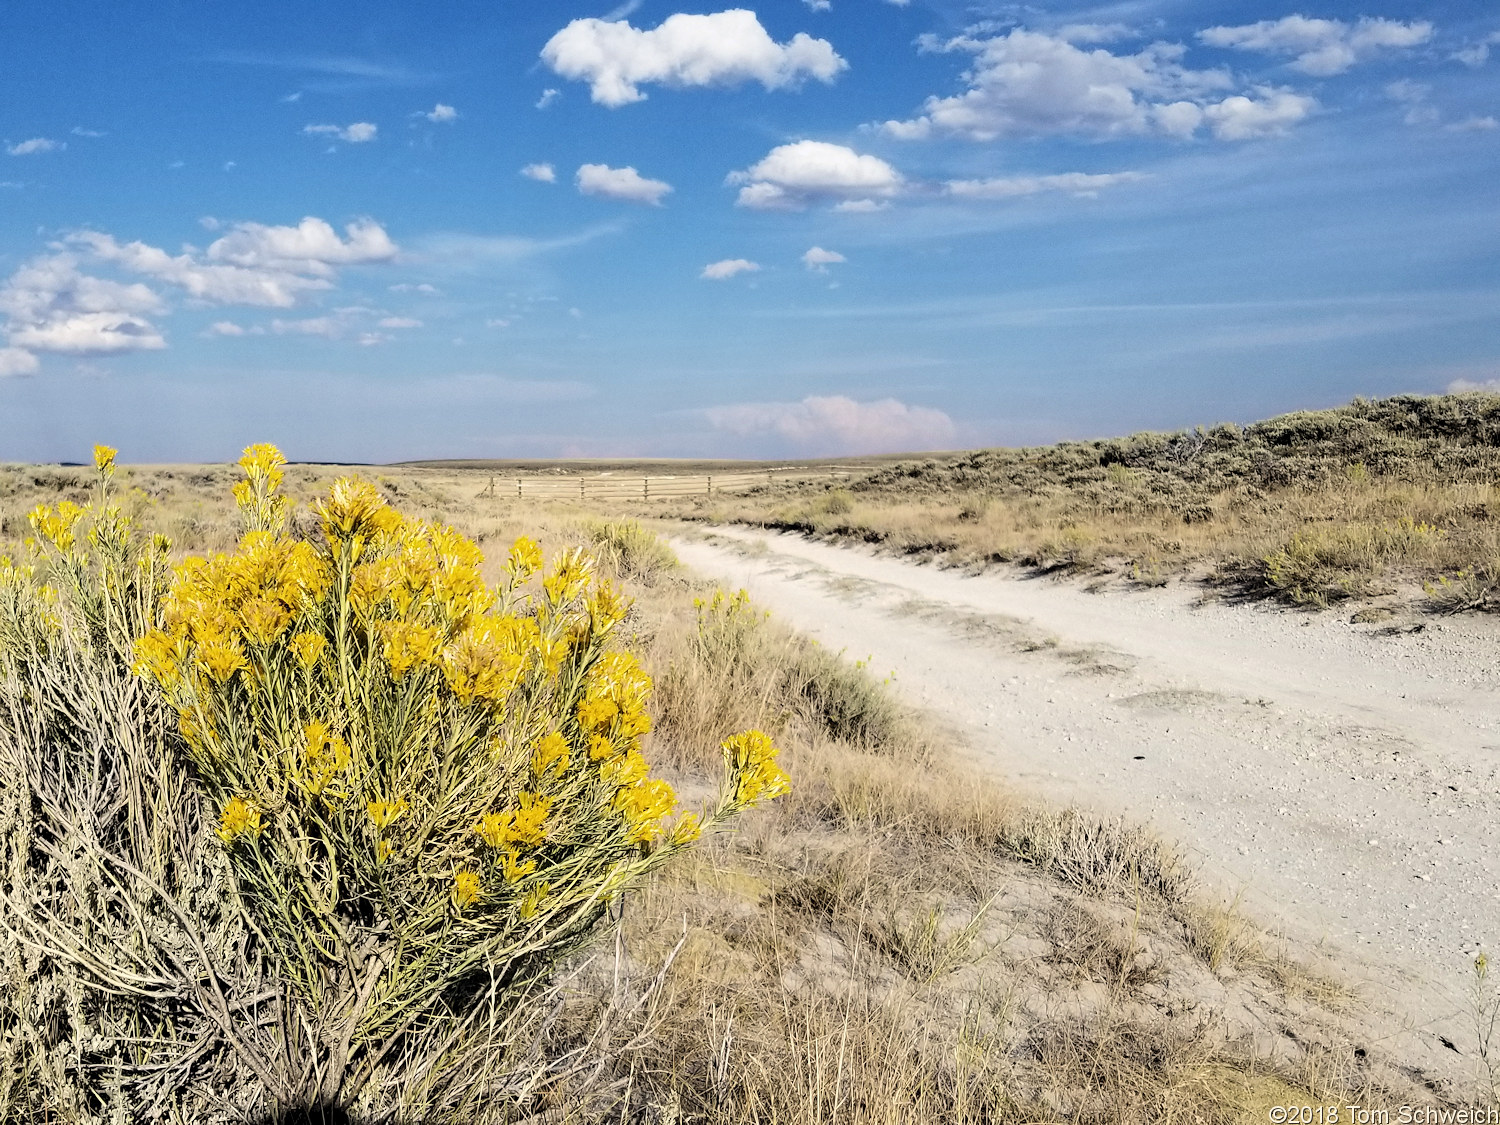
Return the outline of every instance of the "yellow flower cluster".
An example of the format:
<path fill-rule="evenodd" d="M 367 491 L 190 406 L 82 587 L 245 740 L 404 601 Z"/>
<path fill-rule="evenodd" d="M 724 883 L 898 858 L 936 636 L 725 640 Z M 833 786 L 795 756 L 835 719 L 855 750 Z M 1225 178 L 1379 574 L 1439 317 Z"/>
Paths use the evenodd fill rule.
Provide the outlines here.
<path fill-rule="evenodd" d="M 324 548 L 264 529 L 249 531 L 234 554 L 189 559 L 179 566 L 163 611 L 163 628 L 145 636 L 137 645 L 137 668 L 171 691 L 199 674 L 220 685 L 258 664 L 257 654 L 277 645 L 292 630 L 291 653 L 298 667 L 311 671 L 328 649 L 329 601 L 337 575 L 347 572 L 347 599 L 360 630 L 377 634 L 388 673 L 397 681 L 426 668 L 437 668 L 459 702 L 501 706 L 533 662 L 555 675 L 576 637 L 543 635 L 536 617 L 490 615 L 494 599 L 480 572 L 483 557 L 475 545 L 449 527 L 402 520 L 368 482 L 341 479 L 318 509 L 326 539 Z M 274 494 L 283 462 L 273 446 L 251 446 L 242 459 L 253 494 L 241 497 L 247 523 L 259 523 L 258 511 L 282 500 Z M 591 572 L 587 558 L 576 552 L 563 557 L 548 579 L 557 597 L 578 597 Z M 594 634 L 602 634 L 623 614 L 623 599 L 606 585 L 584 602 Z M 35 515 L 48 537 L 68 546 L 78 513 L 66 508 Z M 540 564 L 539 548 L 523 538 L 511 549 L 512 576 L 529 576 Z"/>
<path fill-rule="evenodd" d="M 85 514 L 85 509 L 71 501 L 63 500 L 54 508 L 40 504 L 28 515 L 28 520 L 33 529 L 60 551 L 66 553 L 74 548 L 76 526 Z"/>
<path fill-rule="evenodd" d="M 483 701 L 495 704 L 503 703 L 514 688 L 526 664 L 528 655 L 541 652 L 540 635 L 535 618 L 502 617 L 475 621 L 463 630 L 442 654 L 443 674 L 451 690 L 464 703 Z"/>
<path fill-rule="evenodd" d="M 580 548 L 576 548 L 558 559 L 549 573 L 544 577 L 542 585 L 549 607 L 558 607 L 572 601 L 580 595 L 588 585 L 593 576 L 593 560 Z"/>
<path fill-rule="evenodd" d="M 328 791 L 330 796 L 345 797 L 347 793 L 329 788 L 351 765 L 351 753 L 347 743 L 340 737 L 330 733 L 327 723 L 315 719 L 304 727 L 305 738 L 303 783 L 309 795 L 318 796 Z"/>
<path fill-rule="evenodd" d="M 758 730 L 751 730 L 733 736 L 722 744 L 728 762 L 738 779 L 737 800 L 744 805 L 775 798 L 791 790 L 788 776 L 774 760 L 778 752 L 767 735 Z"/>
<path fill-rule="evenodd" d="M 229 844 L 242 835 L 256 836 L 262 830 L 261 812 L 258 807 L 237 795 L 228 801 L 221 813 L 220 823 L 217 833 L 224 843 Z"/>
<path fill-rule="evenodd" d="M 454 907 L 460 911 L 478 901 L 481 896 L 481 884 L 480 877 L 472 871 L 462 870 L 454 874 L 451 896 Z"/>
<path fill-rule="evenodd" d="M 176 568 L 174 582 L 162 610 L 164 627 L 145 634 L 136 644 L 136 668 L 172 691 L 191 673 L 204 673 L 214 682 L 223 684 L 238 672 L 251 667 L 246 647 L 263 650 L 277 643 L 295 620 L 315 614 L 317 601 L 326 593 L 332 581 L 331 569 L 310 544 L 279 537 L 265 530 L 247 533 L 235 554 L 187 559 Z M 298 638 L 299 657 L 315 642 Z"/>
<path fill-rule="evenodd" d="M 369 802 L 366 807 L 369 818 L 377 830 L 383 830 L 389 827 L 409 811 L 409 803 L 404 799 L 398 799 L 393 801 L 379 800 Z"/>
<path fill-rule="evenodd" d="M 253 530 L 279 532 L 283 528 L 290 503 L 285 498 L 276 496 L 276 492 L 282 482 L 285 460 L 278 448 L 268 444 L 256 444 L 246 448 L 239 462 L 247 478 L 235 486 L 233 492 L 248 527 Z"/>
<path fill-rule="evenodd" d="M 442 646 L 441 636 L 436 628 L 402 621 L 381 622 L 379 630 L 384 642 L 384 654 L 392 676 L 395 680 L 401 680 L 415 667 L 430 664 L 437 658 Z"/>
<path fill-rule="evenodd" d="M 508 552 L 507 569 L 514 583 L 519 583 L 527 580 L 542 567 L 543 559 L 541 548 L 534 540 L 523 536 L 516 540 Z"/>
<path fill-rule="evenodd" d="M 518 799 L 518 807 L 504 811 L 485 814 L 473 829 L 489 848 L 499 849 L 520 845 L 535 847 L 544 843 L 547 837 L 546 820 L 554 802 L 553 798 L 530 792 L 522 792 Z"/>
<path fill-rule="evenodd" d="M 568 768 L 571 758 L 567 741 L 559 732 L 552 732 L 540 739 L 535 747 L 532 758 L 532 771 L 537 778 L 560 777 Z"/>
<path fill-rule="evenodd" d="M 113 476 L 118 450 L 107 445 L 95 444 L 93 448 L 93 459 L 96 470 L 106 481 Z"/>
<path fill-rule="evenodd" d="M 581 731 L 588 739 L 588 757 L 599 766 L 600 776 L 616 788 L 610 807 L 624 818 L 628 840 L 638 843 L 651 843 L 664 835 L 663 821 L 676 807 L 676 794 L 668 782 L 648 777 L 649 768 L 639 749 L 640 739 L 652 726 L 646 709 L 651 682 L 632 655 L 615 650 L 601 656 L 588 677 L 575 714 Z"/>

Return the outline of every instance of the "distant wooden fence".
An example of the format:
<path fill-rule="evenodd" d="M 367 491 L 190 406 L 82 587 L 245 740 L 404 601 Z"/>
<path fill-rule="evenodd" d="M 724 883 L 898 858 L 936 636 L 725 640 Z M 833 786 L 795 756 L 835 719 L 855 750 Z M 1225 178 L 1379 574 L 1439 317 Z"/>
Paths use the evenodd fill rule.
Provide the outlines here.
<path fill-rule="evenodd" d="M 721 474 L 632 476 L 571 474 L 517 477 L 492 477 L 483 495 L 524 499 L 651 499 L 700 495 L 744 493 L 756 488 L 794 481 L 817 480 L 848 480 L 852 474 L 845 472 L 777 472 L 772 470 Z"/>

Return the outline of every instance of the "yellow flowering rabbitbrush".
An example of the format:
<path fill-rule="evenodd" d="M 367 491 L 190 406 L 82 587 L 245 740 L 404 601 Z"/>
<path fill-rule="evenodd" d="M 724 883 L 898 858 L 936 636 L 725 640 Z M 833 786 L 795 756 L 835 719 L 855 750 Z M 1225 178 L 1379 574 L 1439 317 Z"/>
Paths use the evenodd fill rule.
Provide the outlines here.
<path fill-rule="evenodd" d="M 717 805 L 701 814 L 681 811 L 671 784 L 651 776 L 642 741 L 650 730 L 650 679 L 633 656 L 610 643 L 630 604 L 581 550 L 565 551 L 546 565 L 538 544 L 522 537 L 508 551 L 498 586 L 485 583 L 480 549 L 451 528 L 401 517 L 368 481 L 341 479 L 315 508 L 318 531 L 309 539 L 289 533 L 291 504 L 280 492 L 284 461 L 272 445 L 247 448 L 236 494 L 246 531 L 235 552 L 181 561 L 160 607 L 158 626 L 135 643 L 136 669 L 157 684 L 175 711 L 196 777 L 213 808 L 240 899 L 310 1012 L 348 1030 L 339 1065 L 346 1066 L 401 1029 L 462 1016 L 459 1006 L 481 978 L 518 986 L 539 977 L 608 922 L 607 906 L 711 827 L 788 787 L 769 738 L 753 731 L 725 742 L 725 777 Z M 36 516 L 39 531 L 62 544 L 73 531 L 70 511 Z"/>

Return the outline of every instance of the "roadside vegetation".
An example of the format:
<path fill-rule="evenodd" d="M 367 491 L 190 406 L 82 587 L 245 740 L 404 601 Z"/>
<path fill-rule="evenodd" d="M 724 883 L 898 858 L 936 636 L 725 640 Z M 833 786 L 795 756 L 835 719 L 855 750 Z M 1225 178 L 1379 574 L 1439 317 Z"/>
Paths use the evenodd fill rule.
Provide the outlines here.
<path fill-rule="evenodd" d="M 1467 394 L 1360 400 L 1336 409 L 1285 415 L 1241 428 L 1231 425 L 1020 449 L 995 449 L 878 468 L 836 485 L 809 485 L 677 505 L 676 514 L 708 521 L 731 521 L 869 543 L 900 554 L 937 557 L 956 565 L 1010 564 L 1041 572 L 1106 577 L 1149 586 L 1187 577 L 1228 592 L 1322 607 L 1351 599 L 1385 599 L 1441 612 L 1500 608 L 1500 394 Z"/>
<path fill-rule="evenodd" d="M 689 808 L 714 804 L 726 766 L 721 744 L 738 730 L 766 731 L 792 780 L 789 795 L 744 811 L 734 831 L 707 836 L 594 919 L 596 941 L 560 936 L 500 1006 L 463 987 L 439 990 L 439 1011 L 475 1016 L 444 1041 L 430 1015 L 389 1065 L 372 1064 L 356 1075 L 389 1107 L 416 1093 L 439 1105 L 424 1121 L 874 1125 L 1263 1120 L 1271 1104 L 1430 1102 L 1401 1069 L 1364 1041 L 1358 1000 L 1336 983 L 1337 967 L 1308 965 L 1196 885 L 1191 867 L 1170 845 L 1132 824 L 1030 802 L 964 769 L 931 731 L 856 665 L 779 626 L 740 594 L 705 585 L 683 572 L 664 543 L 627 515 L 483 502 L 416 472 L 376 472 L 360 508 L 443 522 L 480 547 L 475 573 L 502 590 L 516 585 L 516 536 L 535 535 L 549 560 L 583 548 L 631 600 L 609 639 L 652 679 L 643 756 Z M 53 690 L 56 667 L 70 675 L 50 727 L 80 731 L 65 774 L 48 765 L 24 706 L 0 711 L 1 838 L 33 842 L 8 852 L 0 902 L 0 1121 L 107 1121 L 128 1070 L 157 1093 L 154 1103 L 126 1102 L 130 1120 L 173 1121 L 178 1092 L 199 1098 L 190 1120 L 242 1120 L 246 1094 L 266 1085 L 229 1042 L 236 1034 L 254 1040 L 288 1090 L 326 1101 L 331 1068 L 277 1067 L 304 1034 L 339 1051 L 361 990 L 325 952 L 357 935 L 370 965 L 390 933 L 360 910 L 305 948 L 288 933 L 330 1003 L 300 1027 L 286 1020 L 276 944 L 257 922 L 257 896 L 276 910 L 318 911 L 235 865 L 245 833 L 267 833 L 272 815 L 253 800 L 231 818 L 211 775 L 238 752 L 175 718 L 193 699 L 156 690 L 110 655 L 114 627 L 140 633 L 144 621 L 83 629 L 41 679 L 11 652 L 0 672 L 0 695 Z M 235 553 L 243 518 L 225 498 L 233 469 L 118 470 L 121 513 L 176 540 L 147 549 L 154 568 L 191 553 Z M 98 482 L 85 468 L 0 468 L 0 551 L 22 560 L 34 504 L 89 503 Z M 523 872 L 528 841 L 519 838 L 498 861 L 492 921 L 497 930 L 530 922 L 553 888 L 526 902 L 538 873 Z M 128 797 L 88 777 L 87 751 L 109 745 L 121 713 L 151 737 L 123 747 Z M 66 943 L 19 939 L 75 900 L 91 903 L 84 960 Z M 211 982 L 234 975 L 244 991 L 224 999 L 223 1028 L 185 1019 Z M 280 494 L 310 500 L 328 492 L 334 470 L 288 466 Z M 126 852 L 166 893 L 88 858 L 101 840 Z M 462 866 L 443 872 L 447 919 L 476 907 Z M 327 532 L 305 507 L 284 514 L 287 552 Z M 174 907 L 211 931 L 189 972 Z M 82 801 L 95 819 L 83 834 L 35 824 Z M 101 995 L 100 940 L 136 957 Z M 442 822 L 436 797 L 400 811 L 387 826 Z M 477 829 L 456 846 L 483 861 L 489 843 Z M 412 939 L 450 951 L 453 934 L 427 929 Z M 317 748 L 329 770 L 344 770 L 332 741 Z M 0 637 L 20 619 L 10 603 L 0 608 Z M 420 848 L 405 859 L 414 886 L 424 869 Z M 873 491 L 862 483 L 849 491 L 850 515 Z M 232 700 L 214 730 L 237 722 Z"/>

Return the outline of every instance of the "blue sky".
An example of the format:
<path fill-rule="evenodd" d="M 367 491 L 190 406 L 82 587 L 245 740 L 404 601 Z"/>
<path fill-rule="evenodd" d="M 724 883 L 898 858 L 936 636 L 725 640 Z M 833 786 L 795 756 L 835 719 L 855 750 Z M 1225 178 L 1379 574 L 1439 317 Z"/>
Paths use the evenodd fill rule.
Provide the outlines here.
<path fill-rule="evenodd" d="M 378 461 L 437 456 L 791 456 L 1029 443 L 1255 417 L 1370 395 L 1492 384 L 1500 367 L 1500 15 L 1471 2 L 1293 5 L 1175 0 L 1037 6 L 914 0 L 778 0 L 747 8 L 653 0 L 609 8 L 568 2 L 59 3 L 0 8 L 0 460 L 82 460 L 94 440 L 119 445 L 126 461 L 226 460 L 251 440 L 276 440 L 293 459 Z"/>

